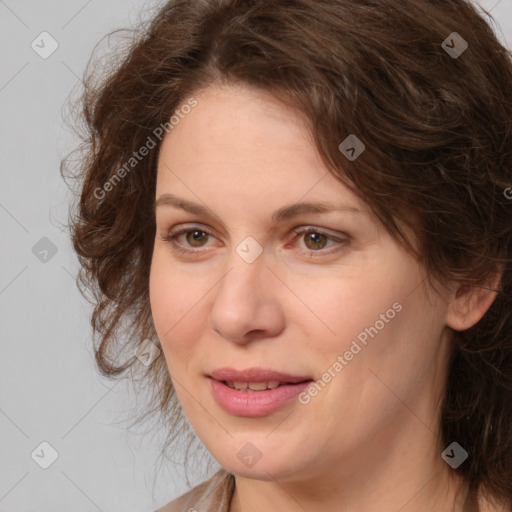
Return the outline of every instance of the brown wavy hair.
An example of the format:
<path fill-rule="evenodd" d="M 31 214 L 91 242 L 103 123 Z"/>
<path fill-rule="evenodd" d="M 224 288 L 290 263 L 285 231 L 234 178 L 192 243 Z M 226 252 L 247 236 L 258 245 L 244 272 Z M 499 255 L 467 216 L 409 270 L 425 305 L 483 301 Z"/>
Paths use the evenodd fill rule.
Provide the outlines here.
<path fill-rule="evenodd" d="M 174 392 L 164 357 L 158 357 L 146 369 L 132 353 L 147 338 L 158 341 L 151 318 L 148 290 L 149 273 L 155 232 L 154 201 L 159 140 L 154 148 L 107 191 L 105 186 L 148 140 L 180 106 L 204 88 L 221 83 L 244 83 L 271 93 L 305 114 L 316 147 L 330 171 L 358 190 L 391 235 L 409 249 L 414 250 L 401 225 L 411 227 L 417 240 L 417 251 L 433 283 L 453 280 L 483 288 L 498 270 L 503 272 L 493 305 L 475 326 L 462 332 L 452 331 L 453 344 L 447 389 L 440 413 L 443 446 L 456 440 L 469 454 L 469 459 L 457 469 L 474 490 L 480 489 L 512 507 L 512 188 L 512 54 L 497 39 L 491 14 L 466 0 L 189 0 L 169 2 L 132 31 L 125 47 L 99 63 L 92 56 L 85 73 L 78 123 L 85 128 L 78 158 L 65 157 L 60 167 L 64 177 L 78 180 L 77 204 L 72 207 L 70 219 L 72 241 L 81 265 L 78 286 L 94 305 L 91 321 L 95 338 L 95 358 L 103 376 L 139 375 L 152 393 L 145 413 L 159 416 L 168 434 L 166 448 L 182 428 L 183 415 Z M 350 134 L 356 134 L 367 148 L 359 158 L 350 162 L 337 147 Z M 445 42 L 454 47 L 455 31 L 469 44 L 460 56 L 449 55 Z"/>

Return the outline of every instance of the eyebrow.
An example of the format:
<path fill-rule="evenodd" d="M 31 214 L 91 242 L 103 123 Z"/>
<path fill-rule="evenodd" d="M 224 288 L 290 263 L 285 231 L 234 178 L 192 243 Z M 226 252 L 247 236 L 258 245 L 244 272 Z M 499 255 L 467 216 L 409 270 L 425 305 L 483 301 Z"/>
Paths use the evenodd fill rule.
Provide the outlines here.
<path fill-rule="evenodd" d="M 272 222 L 275 224 L 285 221 L 302 214 L 309 214 L 328 213 L 334 211 L 348 211 L 358 213 L 362 211 L 352 206 L 326 202 L 301 202 L 279 208 L 272 215 Z M 154 202 L 154 210 L 161 206 L 169 206 L 181 209 L 192 214 L 209 216 L 220 221 L 219 217 L 207 206 L 197 203 L 192 202 L 169 193 L 164 193 Z"/>

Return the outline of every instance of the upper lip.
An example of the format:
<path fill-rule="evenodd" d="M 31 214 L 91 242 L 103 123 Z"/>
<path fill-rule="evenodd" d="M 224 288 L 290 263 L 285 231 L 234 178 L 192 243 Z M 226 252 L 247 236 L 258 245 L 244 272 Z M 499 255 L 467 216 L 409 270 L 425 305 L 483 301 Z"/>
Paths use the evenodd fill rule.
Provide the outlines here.
<path fill-rule="evenodd" d="M 297 383 L 309 380 L 312 378 L 304 376 L 293 375 L 269 369 L 259 368 L 251 368 L 241 371 L 226 367 L 217 369 L 211 372 L 209 376 L 216 380 L 221 381 L 246 382 L 261 382 L 278 381 L 281 383 Z"/>

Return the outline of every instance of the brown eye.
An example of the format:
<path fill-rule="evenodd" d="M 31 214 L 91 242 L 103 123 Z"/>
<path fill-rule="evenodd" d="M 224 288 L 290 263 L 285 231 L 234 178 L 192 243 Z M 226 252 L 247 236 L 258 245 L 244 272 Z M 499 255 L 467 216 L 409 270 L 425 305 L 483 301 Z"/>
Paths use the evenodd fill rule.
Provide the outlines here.
<path fill-rule="evenodd" d="M 325 256 L 341 250 L 350 243 L 350 239 L 347 235 L 342 238 L 334 236 L 318 228 L 312 227 L 307 227 L 302 229 L 296 230 L 294 232 L 298 237 L 299 240 L 303 240 L 305 248 L 303 250 L 307 255 L 312 257 L 321 256 Z M 326 245 L 330 242 L 333 247 L 325 249 Z"/>
<path fill-rule="evenodd" d="M 325 243 L 328 241 L 328 237 L 321 233 L 312 231 L 304 234 L 304 238 L 305 244 L 308 249 L 315 250 L 323 249 L 325 247 Z"/>
<path fill-rule="evenodd" d="M 205 231 L 199 230 L 190 230 L 184 232 L 186 241 L 190 244 L 191 247 L 202 247 L 201 242 L 205 241 L 209 235 Z"/>
<path fill-rule="evenodd" d="M 169 242 L 175 250 L 184 254 L 192 254 L 199 251 L 202 247 L 206 247 L 207 243 L 209 237 L 214 236 L 206 230 L 188 227 L 181 228 L 183 229 L 170 232 L 160 238 L 166 242 Z"/>

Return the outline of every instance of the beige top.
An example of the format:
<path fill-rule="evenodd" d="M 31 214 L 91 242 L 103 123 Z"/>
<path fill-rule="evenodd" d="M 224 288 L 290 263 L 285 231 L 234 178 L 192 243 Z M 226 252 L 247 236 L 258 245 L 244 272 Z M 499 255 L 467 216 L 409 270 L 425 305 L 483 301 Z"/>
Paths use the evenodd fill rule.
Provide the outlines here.
<path fill-rule="evenodd" d="M 235 481 L 234 476 L 222 468 L 209 479 L 201 483 L 179 497 L 154 512 L 229 512 L 230 505 L 235 487 Z"/>
<path fill-rule="evenodd" d="M 235 477 L 222 468 L 209 479 L 201 483 L 179 497 L 154 512 L 229 512 L 231 502 L 235 488 Z M 474 493 L 469 492 L 468 486 L 464 486 L 457 497 L 457 502 L 453 512 L 479 512 L 478 504 Z"/>

